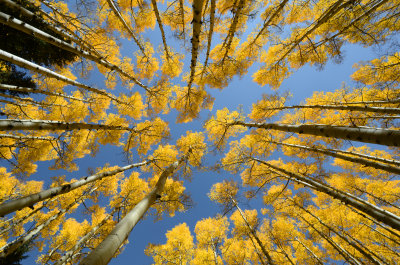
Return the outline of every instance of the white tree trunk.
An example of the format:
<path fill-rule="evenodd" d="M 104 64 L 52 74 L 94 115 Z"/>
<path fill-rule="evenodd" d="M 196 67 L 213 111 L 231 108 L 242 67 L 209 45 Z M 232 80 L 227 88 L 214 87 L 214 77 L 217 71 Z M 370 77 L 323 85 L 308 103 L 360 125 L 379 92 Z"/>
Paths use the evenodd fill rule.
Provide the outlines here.
<path fill-rule="evenodd" d="M 400 167 L 393 166 L 384 164 L 382 163 L 376 162 L 360 157 L 351 156 L 343 155 L 335 152 L 342 152 L 342 151 L 333 149 L 334 150 L 328 149 L 319 149 L 321 148 L 303 146 L 301 145 L 289 144 L 278 142 L 271 141 L 271 143 L 273 143 L 279 145 L 291 147 L 306 150 L 313 152 L 320 153 L 337 158 L 348 161 L 360 164 L 378 169 L 384 170 L 388 172 L 400 175 Z M 358 155 L 358 154 L 350 152 L 346 153 L 348 153 L 352 155 Z M 345 154 L 347 151 L 343 151 Z"/>
<path fill-rule="evenodd" d="M 30 136 L 20 136 L 8 134 L 0 134 L 0 138 L 5 138 L 16 139 L 21 141 L 26 140 L 33 140 L 50 141 L 56 141 L 59 139 L 52 137 L 48 137 Z"/>
<path fill-rule="evenodd" d="M 4 13 L 0 12 L 0 23 L 7 25 L 15 29 L 19 30 L 28 34 L 51 44 L 62 49 L 66 50 L 79 56 L 93 61 L 109 69 L 114 70 L 118 72 L 140 86 L 147 89 L 143 84 L 134 77 L 124 71 L 119 67 L 117 65 L 111 64 L 106 60 L 95 55 L 91 54 L 83 49 L 75 47 L 69 43 L 59 39 L 28 24 L 22 21 L 12 17 Z"/>
<path fill-rule="evenodd" d="M 38 16 L 25 8 L 10 0 L 0 0 L 0 3 L 2 3 L 11 8 L 19 12 L 25 17 L 34 18 Z M 70 39 L 74 37 L 63 30 L 54 26 L 55 25 L 50 24 L 43 20 L 42 22 L 45 23 L 48 28 L 68 39 Z"/>
<path fill-rule="evenodd" d="M 169 166 L 161 175 L 154 189 L 143 199 L 121 220 L 104 240 L 86 257 L 80 262 L 80 265 L 107 265 L 109 262 L 129 235 L 132 230 L 149 208 L 157 199 L 161 194 L 164 188 L 167 179 L 177 168 L 181 161 L 177 161 Z"/>
<path fill-rule="evenodd" d="M 366 127 L 353 127 L 317 124 L 311 124 L 291 125 L 287 124 L 265 123 L 247 123 L 240 121 L 236 121 L 227 125 L 232 126 L 238 125 L 251 128 L 261 128 L 295 133 L 302 134 L 319 136 L 356 141 L 391 146 L 400 146 L 400 131 L 387 129 Z"/>
<path fill-rule="evenodd" d="M 48 95 L 52 96 L 56 96 L 65 98 L 73 100 L 81 101 L 87 103 L 92 101 L 81 99 L 63 94 L 54 92 L 47 91 L 45 90 L 37 89 L 22 87 L 11 85 L 4 84 L 0 84 L 0 88 L 1 90 L 5 90 L 21 92 L 31 93 Z"/>
<path fill-rule="evenodd" d="M 99 124 L 95 124 L 72 122 L 70 123 L 61 121 L 45 120 L 28 120 L 6 119 L 2 119 L 0 122 L 0 131 L 21 130 L 75 130 L 79 129 L 98 130 L 124 130 L 132 132 L 136 132 L 136 130 L 132 128 L 122 126 L 118 126 Z"/>
<path fill-rule="evenodd" d="M 193 18 L 192 22 L 193 26 L 193 32 L 191 41 L 192 45 L 191 55 L 192 54 L 191 60 L 190 71 L 190 75 L 188 83 L 188 91 L 190 91 L 194 78 L 195 72 L 195 68 L 197 63 L 197 59 L 199 50 L 200 37 L 202 20 L 202 13 L 204 2 L 204 0 L 194 0 L 192 5 L 193 9 Z"/>
<path fill-rule="evenodd" d="M 326 184 L 324 184 L 315 180 L 283 169 L 261 160 L 254 158 L 251 159 L 269 167 L 285 175 L 280 175 L 291 180 L 304 184 L 309 187 L 320 192 L 322 192 L 355 208 L 370 216 L 379 221 L 395 229 L 400 231 L 400 217 L 388 211 L 382 209 L 364 200 L 354 196 L 353 195 L 336 189 Z"/>
<path fill-rule="evenodd" d="M 96 174 L 82 178 L 79 180 L 72 183 L 63 185 L 58 187 L 54 187 L 43 191 L 4 203 L 0 205 L 0 216 L 3 216 L 7 214 L 15 211 L 20 210 L 26 207 L 32 207 L 35 203 L 63 194 L 67 193 L 82 186 L 95 181 L 100 180 L 103 178 L 114 175 L 118 173 L 123 172 L 132 168 L 137 167 L 143 166 L 149 163 L 149 161 L 145 161 L 143 162 L 129 165 L 124 167 L 120 167 L 116 169 L 109 171 Z"/>
<path fill-rule="evenodd" d="M 97 225 L 91 229 L 91 230 L 78 240 L 74 247 L 69 250 L 56 262 L 52 265 L 62 265 L 67 263 L 73 256 L 78 249 L 81 248 L 81 245 L 93 236 L 101 227 L 102 226 L 112 217 L 115 210 L 113 212 L 108 215 Z"/>
<path fill-rule="evenodd" d="M 0 50 L 0 59 L 10 62 L 16 65 L 21 67 L 44 75 L 64 82 L 71 85 L 79 87 L 94 93 L 102 95 L 111 99 L 118 103 L 125 104 L 119 100 L 114 96 L 102 90 L 91 87 L 78 82 L 57 73 L 46 68 L 31 62 L 2 50 Z"/>
<path fill-rule="evenodd" d="M 250 234 L 254 237 L 257 242 L 263 253 L 266 257 L 268 261 L 269 264 L 272 265 L 274 264 L 271 257 L 267 251 L 259 238 L 256 234 L 253 228 L 248 222 L 246 217 L 237 203 L 231 195 L 230 197 L 232 201 L 232 202 L 236 208 L 239 212 L 246 225 L 249 230 Z M 261 262 L 264 263 L 262 259 L 261 258 Z M 258 252 L 257 248 L 256 251 Z"/>
<path fill-rule="evenodd" d="M 107 0 L 107 2 L 117 18 L 120 20 L 124 27 L 129 33 L 133 39 L 140 49 L 144 56 L 147 56 L 145 52 L 145 50 L 143 46 L 140 42 L 135 35 L 135 34 L 131 28 L 124 19 L 120 13 L 117 9 L 113 1 L 114 0 Z"/>
<path fill-rule="evenodd" d="M 25 235 L 20 237 L 0 248 L 0 258 L 3 258 L 7 256 L 13 252 L 19 247 L 27 242 L 40 233 L 41 230 L 43 229 L 53 221 L 55 220 L 69 210 L 73 205 L 77 203 L 76 200 L 75 202 L 71 204 L 67 207 L 65 209 L 61 209 L 58 213 L 52 216 L 43 223 L 37 226 Z"/>
<path fill-rule="evenodd" d="M 277 107 L 265 108 L 262 110 L 276 110 L 297 109 L 311 109 L 332 110 L 357 111 L 364 112 L 378 113 L 389 114 L 400 114 L 400 108 L 379 107 L 361 106 L 353 106 L 345 105 L 346 103 L 340 103 L 344 105 L 300 105 L 287 106 Z"/>

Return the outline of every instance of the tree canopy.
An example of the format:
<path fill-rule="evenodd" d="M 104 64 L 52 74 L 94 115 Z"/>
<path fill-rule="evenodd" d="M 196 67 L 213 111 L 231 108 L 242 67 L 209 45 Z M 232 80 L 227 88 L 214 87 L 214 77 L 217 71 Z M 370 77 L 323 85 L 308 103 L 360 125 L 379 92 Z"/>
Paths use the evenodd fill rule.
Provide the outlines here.
<path fill-rule="evenodd" d="M 0 35 L 8 37 L 0 47 L 0 69 L 4 74 L 24 69 L 32 78 L 17 73 L 0 79 L 1 114 L 0 125 L 0 259 L 13 258 L 32 246 L 37 264 L 107 264 L 142 243 L 148 246 L 139 250 L 150 257 L 154 264 L 400 264 L 400 144 L 399 33 L 400 1 L 374 0 L 269 0 L 225 0 L 50 1 L 0 0 Z M 314 88 L 314 81 L 334 64 L 339 65 L 331 78 L 336 80 L 344 73 L 349 76 L 346 83 L 332 89 Z M 223 93 L 232 91 L 241 78 L 245 81 L 239 91 L 244 103 L 252 96 L 251 86 L 263 92 L 254 102 L 232 107 L 228 97 L 219 99 Z M 309 95 L 295 86 L 287 87 L 287 81 L 297 79 L 307 69 L 313 73 L 304 80 L 314 91 Z M 351 73 L 341 67 L 353 48 L 365 53 L 365 59 L 353 62 Z M 196 215 L 196 205 L 215 205 L 206 209 L 207 215 Z M 161 233 L 150 220 L 169 223 Z M 131 260 L 145 260 L 145 257 L 131 256 Z M 131 236 L 141 229 L 141 236 Z M 19 98 L 19 93 L 30 94 Z"/>

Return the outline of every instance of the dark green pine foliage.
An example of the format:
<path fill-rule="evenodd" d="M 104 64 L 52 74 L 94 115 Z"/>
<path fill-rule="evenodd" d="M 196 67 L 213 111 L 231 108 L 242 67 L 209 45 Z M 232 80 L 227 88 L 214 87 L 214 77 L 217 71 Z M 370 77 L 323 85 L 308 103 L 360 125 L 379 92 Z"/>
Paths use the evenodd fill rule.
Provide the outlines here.
<path fill-rule="evenodd" d="M 25 255 L 25 254 L 30 251 L 31 248 L 33 243 L 33 240 L 31 240 L 17 248 L 15 251 L 3 258 L 0 258 L 0 265 L 22 265 L 21 261 L 25 259 L 29 256 Z"/>
<path fill-rule="evenodd" d="M 70 52 L 65 51 L 59 48 L 19 31 L 4 25 L 0 24 L 0 49 L 1 49 L 35 63 L 43 66 L 50 67 L 53 65 L 62 66 L 74 61 L 77 56 Z M 8 14 L 37 28 L 57 38 L 65 40 L 59 34 L 48 28 L 41 15 L 39 15 L 39 8 L 35 6 L 27 0 L 13 0 L 13 1 L 37 15 L 32 18 L 23 16 L 19 11 L 9 7 L 0 2 L 0 10 L 4 13 Z M 0 83 L 25 87 L 34 88 L 36 87 L 30 76 L 27 76 L 23 70 L 7 62 L 1 61 L 0 65 L 8 65 L 7 70 L 0 70 Z M 8 93 L 13 94 L 12 91 L 8 91 Z"/>

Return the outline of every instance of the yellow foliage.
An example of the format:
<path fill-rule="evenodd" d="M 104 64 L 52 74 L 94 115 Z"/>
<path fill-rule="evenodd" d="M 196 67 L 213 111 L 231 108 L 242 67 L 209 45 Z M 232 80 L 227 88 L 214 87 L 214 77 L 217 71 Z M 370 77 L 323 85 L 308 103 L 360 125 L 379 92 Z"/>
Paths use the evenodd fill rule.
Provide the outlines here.
<path fill-rule="evenodd" d="M 219 243 L 226 239 L 229 227 L 229 223 L 226 217 L 217 216 L 216 218 L 206 218 L 201 220 L 196 223 L 195 230 L 196 237 L 199 247 L 206 247 L 207 245 Z"/>
<path fill-rule="evenodd" d="M 224 205 L 231 204 L 233 199 L 236 195 L 238 191 L 238 184 L 232 181 L 222 181 L 224 182 L 217 183 L 213 185 L 208 195 L 211 200 Z"/>
<path fill-rule="evenodd" d="M 120 115 L 126 115 L 133 118 L 137 120 L 141 119 L 142 115 L 143 115 L 143 111 L 145 107 L 143 103 L 142 98 L 139 92 L 136 92 L 129 97 L 124 94 L 121 94 L 119 98 L 120 101 L 124 102 L 124 104 L 117 104 L 116 107 Z"/>
<path fill-rule="evenodd" d="M 204 143 L 205 138 L 203 133 L 201 132 L 196 132 L 192 133 L 191 131 L 187 131 L 185 136 L 183 136 L 177 140 L 177 146 L 180 152 L 185 155 L 188 154 L 188 159 L 189 163 L 193 166 L 199 166 L 201 162 L 201 160 L 207 150 L 206 148 L 207 148 L 205 141 Z M 188 153 L 189 151 L 190 149 L 190 153 Z"/>
<path fill-rule="evenodd" d="M 220 147 L 224 146 L 229 137 L 236 136 L 240 133 L 246 131 L 246 128 L 241 126 L 231 126 L 230 124 L 236 121 L 242 121 L 243 119 L 242 115 L 239 112 L 235 111 L 230 112 L 227 108 L 221 110 L 217 110 L 216 115 L 211 117 L 205 124 L 204 126 L 207 132 L 208 136 L 208 140 L 213 142 L 216 146 Z"/>

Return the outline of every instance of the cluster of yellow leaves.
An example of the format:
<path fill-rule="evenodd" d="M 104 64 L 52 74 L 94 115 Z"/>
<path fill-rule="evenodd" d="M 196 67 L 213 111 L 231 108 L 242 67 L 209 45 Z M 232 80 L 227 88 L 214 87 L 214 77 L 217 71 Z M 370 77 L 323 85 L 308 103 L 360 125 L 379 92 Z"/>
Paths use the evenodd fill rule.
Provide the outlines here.
<path fill-rule="evenodd" d="M 224 146 L 229 137 L 236 136 L 240 133 L 245 132 L 246 128 L 239 126 L 230 126 L 230 124 L 236 121 L 242 121 L 243 119 L 242 115 L 239 112 L 235 111 L 230 112 L 227 108 L 221 110 L 217 110 L 216 115 L 211 117 L 204 126 L 207 132 L 208 140 L 212 142 L 217 146 Z"/>
<path fill-rule="evenodd" d="M 150 43 L 146 42 L 147 43 L 144 43 L 145 52 L 146 56 L 142 56 L 144 55 L 139 51 L 135 52 L 134 56 L 136 57 L 136 74 L 139 79 L 145 79 L 150 81 L 151 80 L 155 77 L 155 72 L 160 69 L 159 68 L 159 63 L 158 59 L 154 56 L 154 49 Z"/>
<path fill-rule="evenodd" d="M 145 254 L 153 256 L 155 264 L 165 264 L 165 262 L 173 262 L 185 264 L 189 264 L 193 254 L 193 238 L 190 232 L 189 228 L 185 222 L 176 226 L 170 230 L 166 234 L 167 240 L 166 244 L 162 245 L 149 245 L 146 250 Z"/>
<path fill-rule="evenodd" d="M 132 207 L 138 203 L 139 201 L 143 199 L 150 190 L 149 185 L 146 180 L 139 177 L 140 173 L 133 171 L 128 178 L 123 178 L 118 176 L 116 177 L 112 176 L 111 178 L 115 178 L 116 187 L 115 187 L 113 195 L 113 199 L 111 200 L 110 205 L 113 208 L 124 207 L 123 215 L 130 211 Z M 118 179 L 121 182 L 118 186 Z M 119 190 L 116 189 L 119 187 Z"/>
<path fill-rule="evenodd" d="M 354 67 L 358 69 L 353 73 L 352 78 L 357 81 L 361 82 L 366 85 L 374 85 L 380 83 L 393 82 L 393 81 L 397 82 L 400 71 L 399 63 L 400 61 L 400 53 L 394 53 L 393 55 L 385 56 L 378 59 L 373 59 L 367 64 L 355 64 Z"/>
<path fill-rule="evenodd" d="M 188 160 L 190 164 L 190 165 L 195 166 L 201 166 L 200 165 L 202 158 L 207 150 L 207 146 L 206 146 L 204 134 L 201 132 L 195 132 L 187 131 L 185 136 L 180 137 L 177 141 L 177 146 L 180 152 L 184 155 L 188 154 Z"/>
<path fill-rule="evenodd" d="M 151 170 L 155 174 L 159 174 L 166 168 L 176 161 L 177 161 L 178 151 L 177 151 L 175 146 L 173 145 L 158 145 L 157 149 L 155 150 L 150 158 L 150 159 L 154 160 L 154 163 L 149 164 L 149 166 L 145 167 L 147 170 Z"/>
<path fill-rule="evenodd" d="M 177 77 L 181 74 L 183 66 L 183 64 L 184 54 L 174 53 L 172 49 L 169 49 L 169 58 L 164 51 L 161 56 L 162 62 L 161 70 L 164 75 L 172 79 L 173 78 Z"/>
<path fill-rule="evenodd" d="M 147 92 L 147 99 L 152 108 L 153 112 L 158 113 L 162 112 L 164 114 L 168 114 L 170 109 L 169 102 L 170 104 L 170 99 L 173 91 L 175 90 L 170 83 L 166 81 L 161 81 L 163 82 L 158 82 L 156 86 L 153 89 L 152 93 Z"/>
<path fill-rule="evenodd" d="M 252 104 L 252 112 L 247 116 L 251 119 L 255 121 L 264 121 L 269 118 L 270 118 L 278 113 L 279 113 L 279 109 L 277 110 L 273 108 L 276 108 L 283 107 L 286 101 L 286 97 L 272 96 L 267 95 L 263 94 L 263 99 L 254 104 Z"/>
<path fill-rule="evenodd" d="M 236 195 L 238 191 L 238 186 L 236 182 L 230 181 L 222 181 L 224 182 L 217 183 L 213 185 L 208 195 L 211 200 L 221 204 L 223 205 L 227 205 L 232 203 L 232 200 Z"/>
<path fill-rule="evenodd" d="M 187 87 L 173 86 L 173 92 L 175 92 L 175 98 L 172 103 L 171 106 L 176 109 L 179 113 L 177 119 L 177 123 L 185 123 L 189 122 L 198 117 L 198 115 L 202 109 L 207 109 L 211 110 L 213 105 L 213 99 L 204 89 L 197 87 L 191 87 L 190 91 Z"/>
<path fill-rule="evenodd" d="M 119 98 L 124 104 L 117 104 L 116 107 L 120 115 L 125 115 L 137 120 L 140 120 L 143 114 L 143 111 L 145 107 L 143 103 L 142 98 L 139 92 L 134 92 L 129 98 L 126 94 L 121 94 Z"/>
<path fill-rule="evenodd" d="M 156 212 L 155 213 L 158 219 L 161 219 L 161 216 L 165 213 L 170 215 L 171 217 L 174 216 L 176 211 L 184 211 L 185 207 L 181 201 L 181 197 L 184 196 L 184 192 L 186 188 L 183 185 L 183 181 L 178 181 L 171 178 L 167 178 L 161 197 L 158 202 L 152 205 Z M 150 186 L 154 187 L 157 182 L 159 178 L 159 175 L 155 175 L 154 177 L 149 180 Z"/>
<path fill-rule="evenodd" d="M 138 154 L 142 155 L 146 154 L 151 148 L 151 146 L 157 144 L 165 137 L 169 134 L 169 129 L 167 123 L 158 117 L 152 120 L 147 120 L 143 122 L 137 124 L 135 129 L 135 133 L 130 135 L 127 143 L 125 149 L 135 148 L 136 146 Z"/>

